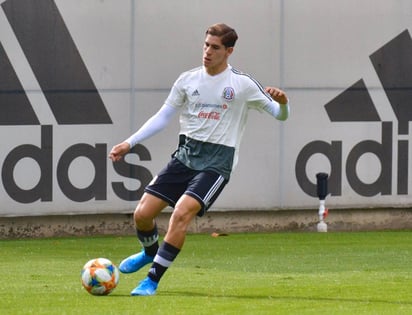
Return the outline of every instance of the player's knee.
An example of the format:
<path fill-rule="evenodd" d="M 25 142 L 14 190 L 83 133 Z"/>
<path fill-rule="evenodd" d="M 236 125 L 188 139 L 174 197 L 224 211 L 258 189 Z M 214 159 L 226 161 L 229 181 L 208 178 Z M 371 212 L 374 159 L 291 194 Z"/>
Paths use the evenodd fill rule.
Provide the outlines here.
<path fill-rule="evenodd" d="M 150 195 L 144 194 L 142 198 L 139 202 L 134 212 L 134 220 L 138 226 L 145 225 L 151 225 L 155 217 L 167 206 L 166 202 L 156 197 Z"/>
<path fill-rule="evenodd" d="M 139 203 L 136 208 L 133 215 L 135 221 L 137 225 L 147 224 L 151 224 L 152 220 L 153 222 L 153 217 L 147 209 L 145 209 L 144 205 L 143 205 Z"/>
<path fill-rule="evenodd" d="M 191 209 L 177 206 L 173 211 L 171 219 L 174 223 L 184 227 L 187 227 L 195 216 L 197 212 Z"/>

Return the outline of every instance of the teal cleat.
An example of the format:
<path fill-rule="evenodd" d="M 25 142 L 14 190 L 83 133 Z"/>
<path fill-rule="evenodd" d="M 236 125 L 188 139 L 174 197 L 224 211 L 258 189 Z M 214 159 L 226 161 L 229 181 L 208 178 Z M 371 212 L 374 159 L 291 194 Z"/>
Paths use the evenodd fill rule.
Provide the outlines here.
<path fill-rule="evenodd" d="M 145 251 L 143 249 L 141 252 L 130 256 L 126 258 L 119 264 L 119 268 L 120 272 L 125 273 L 132 273 L 137 271 L 146 265 L 154 261 L 154 257 L 153 257 L 146 255 Z"/>
<path fill-rule="evenodd" d="M 134 296 L 150 296 L 155 294 L 159 283 L 155 282 L 148 277 L 145 278 L 145 279 L 141 281 L 137 287 L 133 290 L 131 291 L 131 295 Z"/>

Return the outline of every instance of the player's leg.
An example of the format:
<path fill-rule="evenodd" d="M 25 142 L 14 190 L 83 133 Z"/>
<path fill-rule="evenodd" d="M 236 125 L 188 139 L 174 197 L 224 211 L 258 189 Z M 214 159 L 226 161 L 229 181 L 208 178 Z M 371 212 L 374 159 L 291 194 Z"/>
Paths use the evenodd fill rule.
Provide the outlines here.
<path fill-rule="evenodd" d="M 140 242 L 144 248 L 145 252 L 148 256 L 154 257 L 156 255 L 158 248 L 158 237 L 159 237 L 156 223 L 155 219 L 158 215 L 168 204 L 167 202 L 149 193 L 145 193 L 142 198 L 134 213 L 134 219 L 138 238 Z"/>
<path fill-rule="evenodd" d="M 148 275 L 131 293 L 131 295 L 151 295 L 155 294 L 160 279 L 178 255 L 184 243 L 187 229 L 190 223 L 202 207 L 198 200 L 188 195 L 184 195 L 178 200 L 169 222 L 169 227 L 163 242 L 158 250 L 148 274 Z"/>
<path fill-rule="evenodd" d="M 176 248 L 180 250 L 183 246 L 185 239 L 187 230 L 189 225 L 199 212 L 203 205 L 196 199 L 188 195 L 184 194 L 177 203 L 169 221 L 169 227 L 164 239 L 164 241 Z"/>
<path fill-rule="evenodd" d="M 156 254 L 159 247 L 158 242 L 158 230 L 155 222 L 155 218 L 168 204 L 168 203 L 157 197 L 147 193 L 144 193 L 134 212 L 134 219 L 137 233 L 137 237 L 143 248 L 141 252 L 132 255 L 123 260 L 119 265 L 119 270 L 123 273 L 129 273 L 136 272 L 144 266 L 152 262 Z"/>
<path fill-rule="evenodd" d="M 155 294 L 160 279 L 176 258 L 184 244 L 187 230 L 189 225 L 196 215 L 202 216 L 216 199 L 223 189 L 227 182 L 222 176 L 212 172 L 201 172 L 189 182 L 188 188 L 176 204 L 174 211 L 169 222 L 169 227 L 163 243 L 161 244 L 147 277 L 132 291 L 132 295 L 151 295 Z"/>
<path fill-rule="evenodd" d="M 145 189 L 145 192 L 134 213 L 134 219 L 137 232 L 137 236 L 144 249 L 142 252 L 131 256 L 125 259 L 119 266 L 119 270 L 124 273 L 128 273 L 137 271 L 145 265 L 153 261 L 158 249 L 158 233 L 154 218 L 168 205 L 174 206 L 187 187 L 187 183 L 194 176 L 192 171 L 176 159 L 172 159 L 159 173 Z"/>

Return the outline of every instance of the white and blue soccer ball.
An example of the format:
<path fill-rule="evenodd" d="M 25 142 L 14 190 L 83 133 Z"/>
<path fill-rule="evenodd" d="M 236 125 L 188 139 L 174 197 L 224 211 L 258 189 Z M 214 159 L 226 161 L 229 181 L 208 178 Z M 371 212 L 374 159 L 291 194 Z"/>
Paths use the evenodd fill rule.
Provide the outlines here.
<path fill-rule="evenodd" d="M 96 258 L 88 261 L 84 266 L 81 272 L 81 281 L 83 286 L 90 294 L 95 295 L 106 295 L 111 293 L 115 289 L 118 284 L 119 280 L 119 271 L 116 265 L 112 263 L 109 259 L 103 258 Z"/>

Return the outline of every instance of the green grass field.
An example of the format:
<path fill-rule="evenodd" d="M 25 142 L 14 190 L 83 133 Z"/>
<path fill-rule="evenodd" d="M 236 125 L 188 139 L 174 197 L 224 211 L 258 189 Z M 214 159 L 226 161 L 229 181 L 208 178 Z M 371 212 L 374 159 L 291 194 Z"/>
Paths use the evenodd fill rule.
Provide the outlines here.
<path fill-rule="evenodd" d="M 122 258 L 139 249 L 135 237 L 110 237 L 19 240 L 0 240 L 1 283 L 0 290 L 0 314 L 237 314 L 397 314 L 412 314 L 412 231 L 397 232 L 237 234 L 214 238 L 208 235 L 189 235 L 183 250 L 160 283 L 157 295 L 149 297 L 132 297 L 128 294 L 147 273 L 147 268 L 135 274 L 121 275 L 119 285 L 111 295 L 98 297 L 89 294 L 81 287 L 80 272 L 85 261 L 97 257 L 106 257 L 118 264 Z"/>

